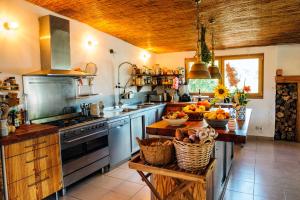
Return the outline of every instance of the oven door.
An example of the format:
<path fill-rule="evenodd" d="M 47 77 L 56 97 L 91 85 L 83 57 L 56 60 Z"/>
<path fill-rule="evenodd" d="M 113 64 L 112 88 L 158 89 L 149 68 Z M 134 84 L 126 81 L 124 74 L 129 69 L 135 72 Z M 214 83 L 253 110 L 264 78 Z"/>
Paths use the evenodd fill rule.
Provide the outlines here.
<path fill-rule="evenodd" d="M 64 138 L 61 142 L 61 151 L 62 161 L 63 165 L 79 159 L 82 157 L 92 153 L 101 151 L 103 149 L 108 147 L 108 130 L 106 129 L 104 130 L 96 130 L 92 132 L 89 132 L 84 135 L 81 135 L 77 137 Z M 103 155 L 99 155 L 99 157 L 103 157 Z M 98 159 L 100 158 L 95 158 Z"/>

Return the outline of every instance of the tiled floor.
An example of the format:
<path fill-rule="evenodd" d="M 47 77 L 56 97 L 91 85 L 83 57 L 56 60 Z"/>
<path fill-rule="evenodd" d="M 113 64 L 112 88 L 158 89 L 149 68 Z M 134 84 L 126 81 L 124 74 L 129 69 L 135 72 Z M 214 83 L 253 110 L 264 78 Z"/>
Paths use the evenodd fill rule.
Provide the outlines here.
<path fill-rule="evenodd" d="M 300 143 L 281 142 L 277 141 L 274 142 L 270 141 L 258 141 L 252 140 L 247 143 L 243 149 L 236 148 L 235 160 L 230 178 L 225 195 L 225 200 L 249 200 L 247 199 L 256 200 L 300 200 Z"/>
<path fill-rule="evenodd" d="M 227 200 L 300 200 L 300 144 L 295 143 L 283 142 L 261 141 L 251 140 L 246 144 L 244 148 L 236 147 L 235 161 L 224 199 Z M 134 171 L 129 169 L 127 163 L 103 175 L 96 175 L 76 185 L 70 189 L 65 197 L 60 200 L 146 200 L 150 200 L 150 191 L 140 179 L 139 175 Z"/>

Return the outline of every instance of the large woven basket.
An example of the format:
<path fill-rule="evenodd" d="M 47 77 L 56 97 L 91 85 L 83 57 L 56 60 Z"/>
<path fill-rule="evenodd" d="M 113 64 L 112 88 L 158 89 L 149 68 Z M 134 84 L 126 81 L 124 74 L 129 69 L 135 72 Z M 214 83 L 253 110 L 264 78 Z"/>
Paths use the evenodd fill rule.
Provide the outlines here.
<path fill-rule="evenodd" d="M 169 139 L 155 138 L 150 138 L 141 140 L 137 137 L 136 139 L 140 147 L 140 155 L 141 159 L 153 165 L 165 165 L 173 161 L 175 157 L 174 146 L 172 142 L 170 142 L 170 145 L 159 145 L 151 146 L 151 144 L 155 142 L 155 143 L 159 142 L 163 143 Z"/>
<path fill-rule="evenodd" d="M 208 138 L 202 141 L 199 144 L 182 142 L 175 139 L 173 141 L 176 153 L 177 163 L 180 168 L 186 170 L 190 171 L 194 171 L 202 169 L 206 167 L 209 163 L 215 142 L 213 138 L 209 137 Z"/>

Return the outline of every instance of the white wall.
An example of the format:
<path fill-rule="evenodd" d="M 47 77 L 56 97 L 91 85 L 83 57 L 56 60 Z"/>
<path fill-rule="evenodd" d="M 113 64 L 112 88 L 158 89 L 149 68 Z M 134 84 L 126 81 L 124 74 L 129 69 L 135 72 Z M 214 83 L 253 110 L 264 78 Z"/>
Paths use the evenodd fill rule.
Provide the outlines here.
<path fill-rule="evenodd" d="M 249 134 L 254 135 L 259 135 L 269 137 L 274 137 L 275 117 L 275 77 L 277 68 L 282 68 L 285 75 L 300 75 L 300 45 L 281 45 L 279 46 L 257 47 L 249 48 L 245 48 L 222 50 L 216 51 L 216 56 L 234 55 L 243 54 L 247 54 L 264 53 L 264 99 L 254 99 L 250 101 L 249 106 L 251 108 L 253 108 L 253 112 L 250 123 Z M 178 52 L 174 53 L 158 54 L 155 57 L 155 63 L 159 63 L 163 66 L 173 67 L 184 66 L 184 58 L 190 58 L 194 56 L 195 52 Z M 262 132 L 257 131 L 254 127 L 259 126 L 263 128 Z"/>
<path fill-rule="evenodd" d="M 16 75 L 20 75 L 26 73 L 41 69 L 40 68 L 39 31 L 38 17 L 50 14 L 58 16 L 57 14 L 22 0 L 0 0 L 0 72 Z M 105 33 L 98 31 L 87 25 L 75 20 L 70 19 L 71 61 L 71 66 L 84 68 L 86 62 L 93 62 L 97 64 L 98 68 L 98 75 L 95 79 L 96 84 L 95 91 L 104 95 L 113 95 L 116 82 L 116 77 L 117 67 L 121 62 L 126 61 L 135 63 L 139 66 L 152 63 L 145 63 L 140 59 L 140 55 L 144 50 Z M 19 28 L 14 31 L 8 31 L 3 28 L 3 23 L 7 21 L 14 21 L 19 24 Z M 90 49 L 86 47 L 86 41 L 89 36 L 99 43 L 98 45 Z M 124 66 L 120 72 L 123 74 L 122 85 L 128 77 L 128 67 Z M 117 54 L 111 55 L 108 49 L 114 49 Z"/>

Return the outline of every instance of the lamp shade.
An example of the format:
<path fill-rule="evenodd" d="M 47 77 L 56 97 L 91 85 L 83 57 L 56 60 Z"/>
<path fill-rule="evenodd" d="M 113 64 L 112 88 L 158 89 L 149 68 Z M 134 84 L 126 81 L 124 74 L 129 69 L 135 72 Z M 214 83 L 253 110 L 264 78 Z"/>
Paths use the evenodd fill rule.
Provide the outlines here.
<path fill-rule="evenodd" d="M 191 79 L 210 79 L 211 77 L 206 65 L 204 64 L 206 63 L 199 62 L 195 62 L 192 66 L 188 74 L 188 78 Z"/>
<path fill-rule="evenodd" d="M 211 65 L 208 69 L 209 72 L 212 79 L 221 79 L 221 74 L 218 67 L 214 65 L 212 67 Z"/>

